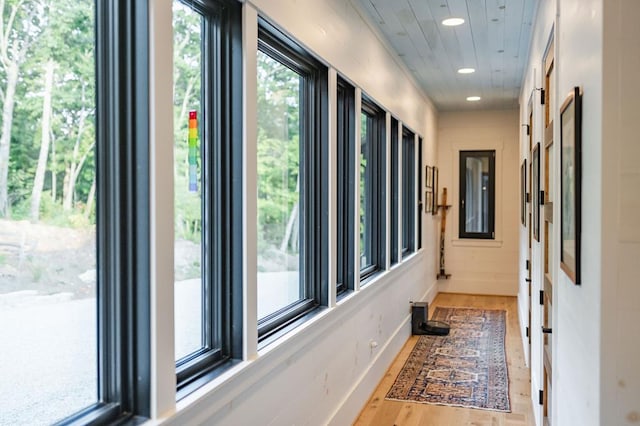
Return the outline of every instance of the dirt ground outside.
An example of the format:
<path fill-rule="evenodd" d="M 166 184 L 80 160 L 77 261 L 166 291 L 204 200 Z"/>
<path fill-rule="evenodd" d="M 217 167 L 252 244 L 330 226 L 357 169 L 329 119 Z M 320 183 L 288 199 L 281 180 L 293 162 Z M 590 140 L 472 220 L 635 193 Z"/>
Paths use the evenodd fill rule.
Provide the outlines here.
<path fill-rule="evenodd" d="M 96 240 L 94 227 L 76 229 L 33 223 L 26 221 L 0 220 L 0 294 L 29 290 L 45 295 L 60 293 L 72 293 L 74 298 L 95 297 L 95 284 Z"/>

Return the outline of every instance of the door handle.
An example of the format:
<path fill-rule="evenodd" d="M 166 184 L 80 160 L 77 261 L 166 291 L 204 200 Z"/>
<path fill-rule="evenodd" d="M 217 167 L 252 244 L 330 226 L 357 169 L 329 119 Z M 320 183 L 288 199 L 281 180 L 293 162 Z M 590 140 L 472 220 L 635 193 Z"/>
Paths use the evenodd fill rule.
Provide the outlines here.
<path fill-rule="evenodd" d="M 542 327 L 542 333 L 547 334 L 552 334 L 552 328 L 548 328 Z"/>

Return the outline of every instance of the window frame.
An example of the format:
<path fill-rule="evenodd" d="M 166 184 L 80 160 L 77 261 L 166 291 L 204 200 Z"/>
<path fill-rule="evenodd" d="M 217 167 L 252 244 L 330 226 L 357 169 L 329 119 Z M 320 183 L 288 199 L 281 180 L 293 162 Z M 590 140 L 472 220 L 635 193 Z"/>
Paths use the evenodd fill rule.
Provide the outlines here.
<path fill-rule="evenodd" d="M 400 207 L 399 202 L 400 187 L 399 170 L 399 156 L 400 152 L 399 133 L 399 121 L 393 117 L 391 118 L 390 135 L 390 190 L 390 264 L 392 266 L 398 263 L 400 259 L 399 252 L 399 211 Z"/>
<path fill-rule="evenodd" d="M 416 199 L 415 194 L 416 190 L 415 167 L 415 134 L 407 128 L 403 126 L 402 133 L 402 224 L 402 259 L 415 251 L 415 228 L 416 206 Z"/>
<path fill-rule="evenodd" d="M 201 95 L 203 112 L 200 151 L 202 170 L 202 276 L 203 308 L 202 329 L 203 345 L 200 349 L 176 361 L 177 396 L 178 400 L 218 375 L 227 366 L 242 358 L 242 332 L 243 328 L 242 305 L 242 253 L 243 249 L 242 218 L 233 212 L 242 211 L 242 137 L 242 43 L 241 6 L 235 2 L 223 0 L 177 0 L 202 16 L 203 37 L 202 50 L 202 82 Z"/>
<path fill-rule="evenodd" d="M 369 98 L 362 94 L 361 113 L 367 116 L 367 127 L 368 131 L 366 135 L 368 153 L 371 159 L 370 166 L 366 170 L 365 183 L 369 189 L 367 193 L 373 195 L 367 200 L 369 213 L 371 217 L 371 262 L 364 266 L 360 265 L 360 282 L 365 281 L 377 273 L 386 269 L 386 186 L 386 153 L 385 149 L 386 113 Z M 362 154 L 362 145 L 360 151 Z"/>
<path fill-rule="evenodd" d="M 470 150 L 466 151 L 459 151 L 459 226 L 459 239 L 482 239 L 495 240 L 495 184 L 496 170 L 495 166 L 496 150 Z M 488 178 L 488 228 L 487 232 L 466 232 L 466 162 L 467 158 L 488 158 L 489 167 Z"/>
<path fill-rule="evenodd" d="M 258 320 L 258 341 L 262 346 L 269 343 L 289 330 L 322 306 L 328 306 L 328 259 L 329 255 L 328 224 L 328 187 L 324 184 L 328 179 L 328 71 L 327 67 L 261 16 L 258 19 L 258 50 L 302 76 L 300 112 L 300 224 L 300 288 L 303 294 L 301 299 Z"/>
<path fill-rule="evenodd" d="M 336 293 L 338 297 L 354 289 L 354 240 L 355 232 L 353 219 L 355 215 L 355 122 L 355 88 L 338 75 L 337 80 L 337 196 L 336 204 L 337 212 L 336 248 L 337 252 L 336 267 L 337 271 L 336 280 Z"/>
<path fill-rule="evenodd" d="M 151 367 L 150 300 L 149 155 L 149 90 L 148 82 L 149 66 L 148 4 L 141 2 L 95 0 L 96 151 L 96 212 L 98 384 L 98 401 L 90 406 L 61 420 L 56 424 L 72 424 L 138 422 L 151 416 Z"/>
<path fill-rule="evenodd" d="M 416 206 L 417 228 L 417 239 L 416 250 L 420 250 L 423 246 L 422 237 L 422 215 L 424 203 L 427 200 L 423 200 L 423 182 L 422 178 L 423 174 L 423 164 L 422 160 L 423 154 L 423 139 L 420 135 L 418 138 L 418 157 L 417 174 L 418 178 L 417 189 L 418 201 Z M 435 192 L 431 195 L 436 199 L 438 194 Z M 433 189 L 433 191 L 437 191 L 437 184 Z"/>

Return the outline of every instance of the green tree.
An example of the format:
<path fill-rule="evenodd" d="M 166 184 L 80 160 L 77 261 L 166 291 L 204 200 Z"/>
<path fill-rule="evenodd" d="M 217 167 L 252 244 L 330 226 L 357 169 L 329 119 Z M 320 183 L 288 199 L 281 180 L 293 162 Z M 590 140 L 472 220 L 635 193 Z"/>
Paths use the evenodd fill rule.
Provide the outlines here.
<path fill-rule="evenodd" d="M 258 112 L 257 168 L 258 182 L 258 220 L 259 234 L 258 248 L 260 256 L 267 256 L 270 251 L 298 253 L 299 210 L 300 126 L 300 76 L 265 54 L 259 53 L 257 58 L 258 88 L 257 98 Z"/>
<path fill-rule="evenodd" d="M 3 83 L 0 93 L 3 102 L 2 113 L 2 132 L 0 136 L 0 217 L 5 217 L 9 215 L 8 179 L 12 136 L 12 128 L 17 87 L 21 68 L 28 56 L 29 51 L 39 37 L 46 22 L 46 12 L 47 5 L 46 1 L 8 0 L 0 0 L 0 67 L 3 73 Z"/>

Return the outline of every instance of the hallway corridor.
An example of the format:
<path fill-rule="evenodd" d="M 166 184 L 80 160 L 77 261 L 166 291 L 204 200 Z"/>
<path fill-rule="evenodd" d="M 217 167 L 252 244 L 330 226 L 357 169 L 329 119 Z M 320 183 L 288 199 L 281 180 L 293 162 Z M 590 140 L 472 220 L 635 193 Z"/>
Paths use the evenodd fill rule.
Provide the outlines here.
<path fill-rule="evenodd" d="M 362 411 L 355 424 L 359 426 L 372 425 L 386 426 L 431 425 L 473 425 L 512 426 L 533 425 L 530 394 L 529 370 L 525 363 L 518 323 L 517 302 L 516 297 L 486 296 L 440 293 L 429 307 L 430 315 L 437 306 L 448 307 L 474 307 L 488 309 L 503 309 L 507 311 L 506 351 L 509 375 L 509 391 L 512 413 L 505 413 L 473 409 L 385 400 L 385 396 L 415 345 L 419 336 L 411 336 L 396 358 Z"/>

